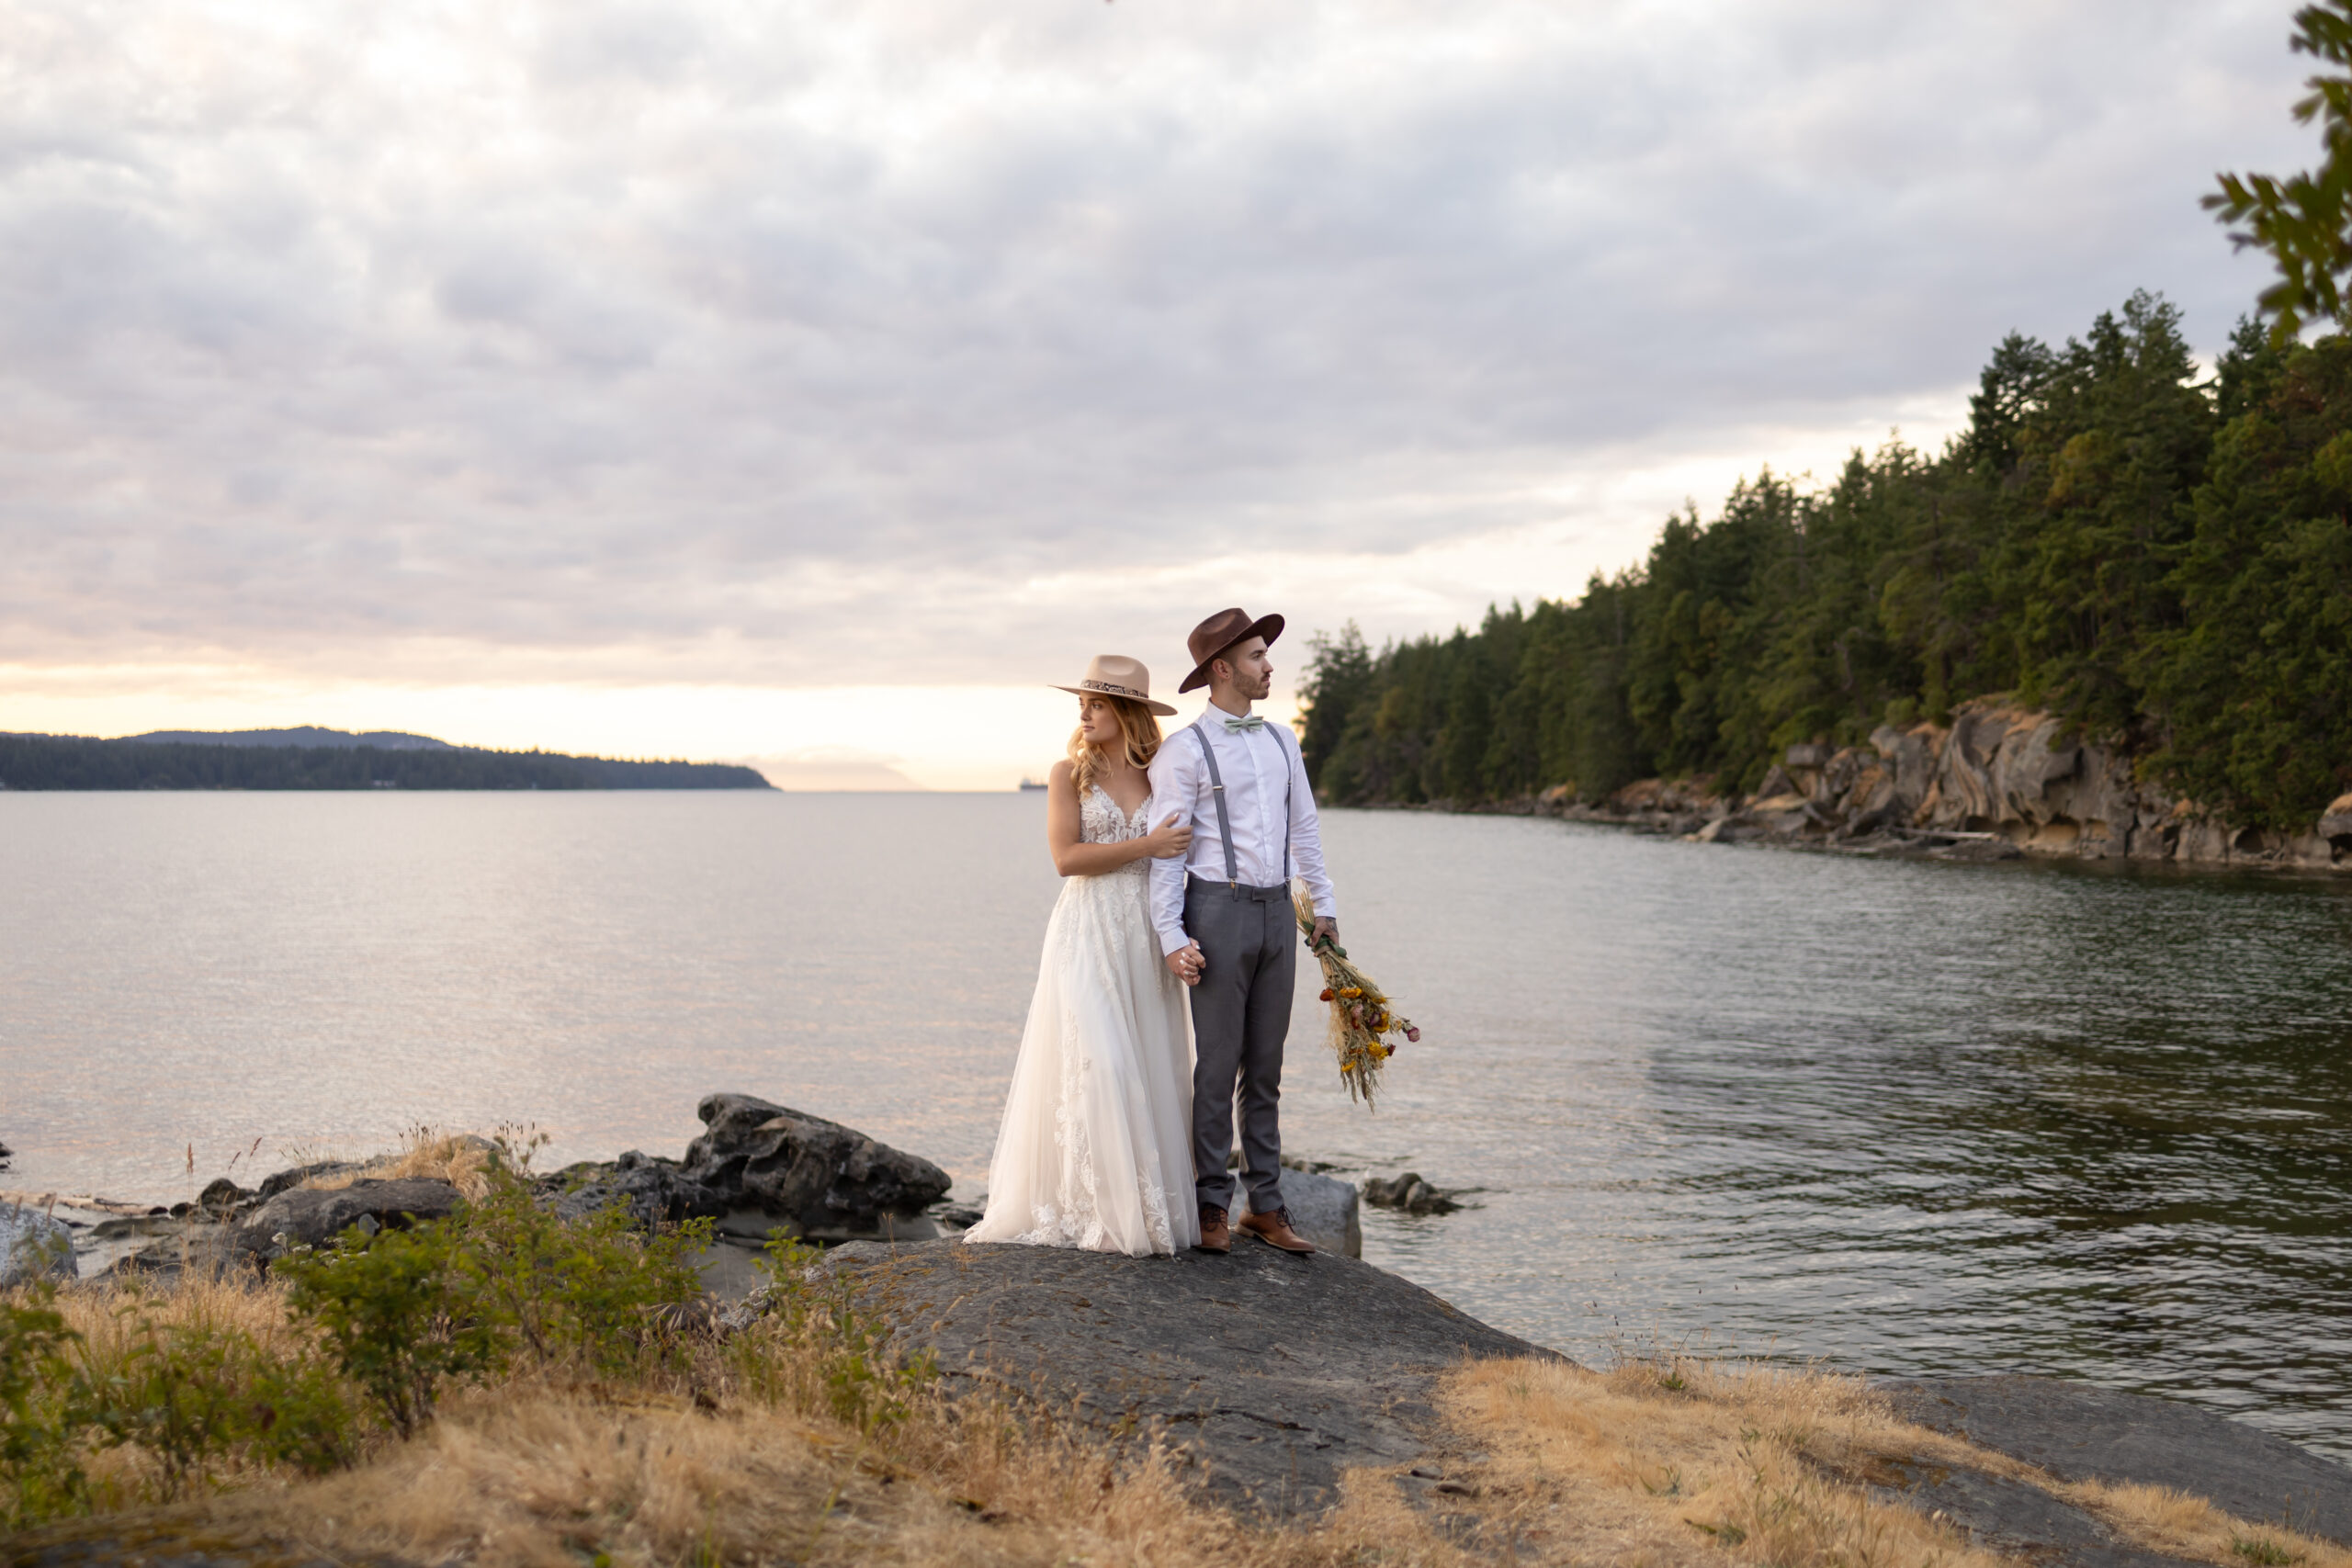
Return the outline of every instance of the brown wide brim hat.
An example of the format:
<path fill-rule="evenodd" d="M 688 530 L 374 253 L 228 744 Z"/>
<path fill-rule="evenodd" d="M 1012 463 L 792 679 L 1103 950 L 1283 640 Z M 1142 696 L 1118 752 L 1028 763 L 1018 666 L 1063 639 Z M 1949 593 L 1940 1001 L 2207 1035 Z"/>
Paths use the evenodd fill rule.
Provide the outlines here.
<path fill-rule="evenodd" d="M 1281 615 L 1270 615 L 1252 620 L 1244 609 L 1231 608 L 1214 615 L 1196 626 L 1188 638 L 1188 649 L 1195 666 L 1177 688 L 1181 695 L 1209 682 L 1209 664 L 1233 646 L 1252 637 L 1262 637 L 1269 646 L 1278 639 L 1286 622 Z"/>
<path fill-rule="evenodd" d="M 1140 705 L 1158 716 L 1170 716 L 1178 711 L 1172 705 L 1152 699 L 1149 694 L 1149 671 L 1141 661 L 1122 655 L 1097 655 L 1091 661 L 1079 684 L 1054 688 L 1081 695 L 1097 694 L 1124 698 Z"/>

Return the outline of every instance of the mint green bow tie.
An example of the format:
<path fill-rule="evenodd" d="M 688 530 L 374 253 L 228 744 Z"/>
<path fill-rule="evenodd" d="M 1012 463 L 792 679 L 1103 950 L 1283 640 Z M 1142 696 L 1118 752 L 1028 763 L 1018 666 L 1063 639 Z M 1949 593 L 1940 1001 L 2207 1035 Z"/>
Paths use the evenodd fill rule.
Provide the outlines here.
<path fill-rule="evenodd" d="M 1227 733 L 1238 733 L 1263 729 L 1265 722 L 1261 716 L 1253 716 L 1244 717 L 1227 717 L 1222 721 Z"/>

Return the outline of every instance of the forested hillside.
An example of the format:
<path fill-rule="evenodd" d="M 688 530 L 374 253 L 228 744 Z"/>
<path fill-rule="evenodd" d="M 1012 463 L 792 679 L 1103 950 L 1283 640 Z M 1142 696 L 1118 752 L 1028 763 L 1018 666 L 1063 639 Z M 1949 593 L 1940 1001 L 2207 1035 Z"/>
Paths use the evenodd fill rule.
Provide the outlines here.
<path fill-rule="evenodd" d="M 0 735 L 0 788 L 21 790 L 326 790 L 392 788 L 417 790 L 770 788 L 754 769 L 735 765 L 678 761 L 634 761 L 535 751 L 508 751 L 460 747 L 390 749 L 364 746 L 312 747 L 178 743 L 30 735 Z"/>
<path fill-rule="evenodd" d="M 1859 740 L 1882 723 L 1942 717 L 1962 700 L 1999 694 L 2063 714 L 2084 735 L 2121 744 L 2151 777 L 2245 826 L 2300 829 L 2352 784 L 2352 337 L 2274 349 L 2258 324 L 2242 323 L 2211 377 L 2199 377 L 2174 306 L 2143 292 L 2059 348 L 2013 334 L 1993 352 L 1963 434 L 1932 457 L 1896 445 L 1853 457 L 1829 485 L 1804 489 L 1768 472 L 1736 488 L 1713 521 L 1690 512 L 1669 520 L 1645 560 L 1564 602 L 1491 610 L 1479 629 L 1369 649 L 1353 624 L 1336 638 L 1317 636 L 1305 685 L 1305 754 L 1320 793 L 1332 801 L 1478 804 L 1565 784 L 1591 800 L 1639 777 L 1706 774 L 1747 790 L 1791 742 Z"/>

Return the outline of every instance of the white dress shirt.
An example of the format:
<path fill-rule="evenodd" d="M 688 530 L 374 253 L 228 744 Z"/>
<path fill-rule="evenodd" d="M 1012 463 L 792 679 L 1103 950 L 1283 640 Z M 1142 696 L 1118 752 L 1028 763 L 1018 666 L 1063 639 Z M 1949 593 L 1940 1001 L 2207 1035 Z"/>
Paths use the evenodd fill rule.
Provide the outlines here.
<path fill-rule="evenodd" d="M 1227 731 L 1224 711 L 1212 704 L 1197 728 L 1215 750 L 1232 829 L 1237 878 L 1242 885 L 1263 887 L 1283 884 L 1285 825 L 1292 867 L 1309 890 L 1316 914 L 1337 919 L 1333 890 L 1323 862 L 1316 805 L 1295 741 L 1271 722 L 1255 730 Z M 1151 915 L 1165 954 L 1176 952 L 1190 941 L 1182 925 L 1187 874 L 1223 886 L 1228 878 L 1210 778 L 1198 739 L 1179 730 L 1168 733 L 1149 769 L 1152 797 L 1150 826 L 1156 828 L 1172 813 L 1193 832 L 1188 856 L 1150 861 Z"/>

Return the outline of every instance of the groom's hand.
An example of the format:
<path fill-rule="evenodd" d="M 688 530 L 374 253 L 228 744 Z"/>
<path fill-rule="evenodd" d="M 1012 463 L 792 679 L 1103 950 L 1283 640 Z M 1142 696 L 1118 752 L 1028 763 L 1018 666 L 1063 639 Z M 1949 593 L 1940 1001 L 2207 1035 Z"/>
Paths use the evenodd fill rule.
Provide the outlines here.
<path fill-rule="evenodd" d="M 1196 942 L 1188 942 L 1185 946 L 1167 955 L 1165 962 L 1169 971 L 1188 986 L 1197 986 L 1204 964 L 1204 958 Z"/>
<path fill-rule="evenodd" d="M 1311 950 L 1319 948 L 1327 940 L 1336 947 L 1338 943 L 1338 929 L 1334 918 L 1317 916 L 1314 919 L 1312 932 L 1308 944 Z"/>

